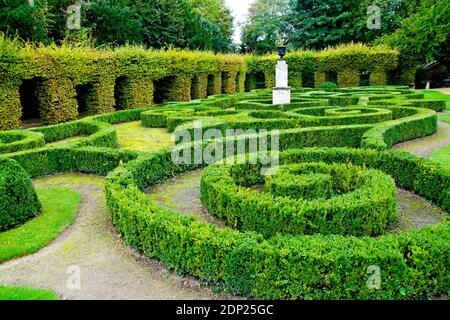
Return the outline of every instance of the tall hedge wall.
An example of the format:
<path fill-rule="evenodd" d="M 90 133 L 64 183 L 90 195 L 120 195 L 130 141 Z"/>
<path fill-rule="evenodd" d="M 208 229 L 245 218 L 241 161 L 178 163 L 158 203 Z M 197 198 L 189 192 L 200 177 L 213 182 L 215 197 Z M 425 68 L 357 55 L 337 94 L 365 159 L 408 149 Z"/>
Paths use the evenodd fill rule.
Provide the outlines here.
<path fill-rule="evenodd" d="M 339 87 L 360 86 L 360 76 L 363 71 L 368 71 L 370 74 L 370 85 L 386 85 L 388 81 L 388 77 L 389 71 L 393 70 L 398 66 L 399 56 L 399 52 L 397 51 L 379 47 L 372 48 L 361 44 L 352 44 L 318 52 L 312 51 L 303 51 L 289 52 L 285 57 L 289 66 L 289 85 L 293 87 L 309 86 L 303 83 L 303 79 L 307 77 L 314 79 L 314 86 L 319 87 L 322 82 L 330 81 L 329 74 L 334 72 L 337 76 L 337 83 Z M 257 74 L 263 74 L 265 78 L 265 87 L 270 88 L 275 85 L 274 70 L 276 63 L 279 58 L 277 55 L 257 56 L 251 56 L 246 57 L 248 68 L 247 75 L 249 79 L 254 79 Z M 248 82 L 248 89 L 256 89 L 256 81 Z"/>
<path fill-rule="evenodd" d="M 47 124 L 54 124 L 76 119 L 80 112 L 91 114 L 98 114 L 122 109 L 145 108 L 163 100 L 187 101 L 223 93 L 228 94 L 252 89 L 262 85 L 269 88 L 275 86 L 275 65 L 278 58 L 276 55 L 260 56 L 249 56 L 214 54 L 210 52 L 201 52 L 176 50 L 156 51 L 133 47 L 125 47 L 114 50 L 62 46 L 34 47 L 30 45 L 23 46 L 0 36 L 0 130 L 14 129 L 20 127 L 23 108 L 32 108 L 26 101 L 34 99 L 40 118 Z M 291 52 L 286 57 L 290 69 L 289 77 L 290 85 L 294 87 L 319 85 L 328 80 L 333 73 L 340 87 L 356 86 L 360 84 L 360 74 L 364 71 L 370 71 L 370 85 L 386 85 L 389 71 L 398 66 L 398 52 L 383 48 L 372 48 L 362 45 L 351 45 L 318 52 L 310 51 Z M 27 80 L 32 80 L 37 84 L 33 89 L 23 92 L 20 85 Z"/>
<path fill-rule="evenodd" d="M 45 124 L 54 124 L 76 119 L 81 112 L 89 114 L 98 114 L 121 109 L 142 108 L 152 106 L 155 100 L 153 96 L 162 92 L 165 100 L 187 101 L 212 95 L 242 91 L 246 73 L 246 66 L 243 56 L 216 54 L 209 52 L 192 52 L 177 50 L 156 51 L 133 47 L 119 48 L 113 51 L 81 47 L 56 46 L 36 47 L 29 45 L 22 46 L 0 36 L 0 102 L 2 107 L 0 111 L 0 130 L 20 128 L 23 108 L 31 108 L 30 104 L 22 102 L 34 99 L 38 108 L 38 114 Z M 37 85 L 27 91 L 21 90 L 21 84 L 30 79 Z"/>

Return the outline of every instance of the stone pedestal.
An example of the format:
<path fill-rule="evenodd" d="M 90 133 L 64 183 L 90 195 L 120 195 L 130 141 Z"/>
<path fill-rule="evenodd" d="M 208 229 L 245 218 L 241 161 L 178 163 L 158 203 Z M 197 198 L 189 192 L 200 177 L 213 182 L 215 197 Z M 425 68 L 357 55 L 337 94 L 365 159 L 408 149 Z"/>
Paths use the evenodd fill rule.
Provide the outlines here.
<path fill-rule="evenodd" d="M 273 105 L 282 104 L 287 104 L 291 102 L 291 87 L 288 86 L 288 66 L 285 60 L 279 60 L 276 67 L 276 85 L 273 89 Z"/>

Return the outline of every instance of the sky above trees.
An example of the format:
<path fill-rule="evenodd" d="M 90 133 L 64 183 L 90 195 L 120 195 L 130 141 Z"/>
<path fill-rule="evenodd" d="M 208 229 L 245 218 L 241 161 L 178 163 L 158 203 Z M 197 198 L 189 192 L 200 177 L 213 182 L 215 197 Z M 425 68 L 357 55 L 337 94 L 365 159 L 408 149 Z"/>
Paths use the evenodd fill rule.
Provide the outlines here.
<path fill-rule="evenodd" d="M 250 4 L 254 2 L 256 0 L 226 0 L 225 2 L 228 7 L 232 10 L 232 13 L 234 18 L 235 30 L 233 38 L 234 43 L 240 43 L 241 41 L 241 31 L 242 29 L 239 24 L 245 21 L 246 15 L 247 15 L 249 10 Z"/>

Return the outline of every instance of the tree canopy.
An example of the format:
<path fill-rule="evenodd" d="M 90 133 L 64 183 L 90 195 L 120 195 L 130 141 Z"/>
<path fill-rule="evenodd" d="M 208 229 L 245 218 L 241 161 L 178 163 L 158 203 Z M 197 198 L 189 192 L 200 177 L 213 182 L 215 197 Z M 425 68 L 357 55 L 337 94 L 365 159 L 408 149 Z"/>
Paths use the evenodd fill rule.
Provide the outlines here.
<path fill-rule="evenodd" d="M 77 33 L 90 34 L 96 44 L 122 45 L 127 43 L 141 45 L 151 48 L 173 47 L 182 48 L 221 51 L 225 52 L 231 50 L 233 27 L 231 13 L 222 0 L 95 0 L 76 2 L 81 8 L 81 30 L 69 30 L 66 25 L 70 13 L 66 9 L 74 4 L 74 0 L 36 0 L 32 6 L 28 0 L 0 0 L 0 30 L 11 35 L 16 35 L 25 40 L 34 41 L 44 43 L 59 42 L 68 37 L 76 37 Z"/>
<path fill-rule="evenodd" d="M 417 64 L 437 60 L 449 66 L 450 3 L 446 0 L 362 0 L 357 2 L 350 0 L 256 0 L 252 6 L 242 32 L 243 52 L 264 53 L 274 51 L 277 37 L 284 37 L 288 42 L 290 48 L 297 49 L 312 49 L 319 50 L 330 46 L 334 46 L 351 42 L 358 42 L 387 45 L 398 49 L 402 52 L 403 60 L 407 60 L 409 64 Z M 379 23 L 373 27 L 369 26 L 378 19 Z"/>
<path fill-rule="evenodd" d="M 242 46 L 244 51 L 249 51 L 257 53 L 263 53 L 275 50 L 276 46 L 276 42 L 279 37 L 284 38 L 289 30 L 287 30 L 288 24 L 284 14 L 288 8 L 288 0 L 256 0 L 251 6 L 249 10 L 248 18 L 243 27 L 242 36 Z"/>

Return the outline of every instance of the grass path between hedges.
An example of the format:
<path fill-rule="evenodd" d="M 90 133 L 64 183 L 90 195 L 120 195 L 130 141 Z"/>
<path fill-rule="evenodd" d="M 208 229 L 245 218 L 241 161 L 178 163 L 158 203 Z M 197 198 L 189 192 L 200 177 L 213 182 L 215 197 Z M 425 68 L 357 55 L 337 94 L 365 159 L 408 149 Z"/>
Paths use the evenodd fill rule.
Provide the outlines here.
<path fill-rule="evenodd" d="M 409 152 L 422 157 L 429 157 L 433 155 L 433 153 L 442 148 L 444 148 L 450 145 L 450 122 L 444 121 L 439 121 L 438 130 L 436 134 L 430 136 L 409 141 L 395 145 L 394 148 L 395 149 Z M 443 165 L 447 165 L 445 159 L 435 159 L 441 162 Z M 443 115 L 446 117 L 449 115 Z"/>
<path fill-rule="evenodd" d="M 195 170 L 195 171 L 183 173 L 156 186 L 147 190 L 146 193 L 149 197 L 158 202 L 160 205 L 187 215 L 193 215 L 206 222 L 215 224 L 220 227 L 224 227 L 224 223 L 210 214 L 202 204 L 200 197 L 200 185 L 201 175 L 203 170 Z M 398 189 L 398 220 L 396 224 L 392 226 L 392 232 L 400 232 L 414 229 L 418 229 L 441 222 L 447 216 L 444 211 L 422 198 L 408 191 Z"/>
<path fill-rule="evenodd" d="M 143 126 L 140 121 L 132 121 L 134 122 L 123 123 L 114 126 L 116 127 L 119 145 L 119 149 L 125 150 L 142 151 L 151 152 L 171 147 L 174 145 L 172 135 L 164 128 L 147 128 Z"/>
<path fill-rule="evenodd" d="M 35 218 L 17 228 L 4 232 L 0 233 L 0 263 L 15 258 L 36 252 L 50 242 L 56 237 L 65 229 L 74 222 L 76 214 L 82 200 L 80 195 L 73 191 L 57 188 L 49 189 L 37 190 L 38 197 L 43 207 L 41 213 Z"/>
<path fill-rule="evenodd" d="M 196 279 L 179 276 L 168 270 L 158 261 L 146 258 L 133 250 L 114 234 L 110 219 L 110 215 L 107 211 L 102 177 L 78 174 L 62 174 L 34 180 L 37 188 L 66 188 L 78 192 L 83 199 L 75 222 L 50 244 L 36 253 L 0 264 L 0 284 L 8 286 L 21 286 L 48 289 L 54 292 L 62 299 L 169 299 L 227 299 L 231 297 L 214 293 L 211 287 L 203 287 Z M 67 284 L 72 274 L 70 270 L 80 270 L 80 289 L 70 289 Z"/>

